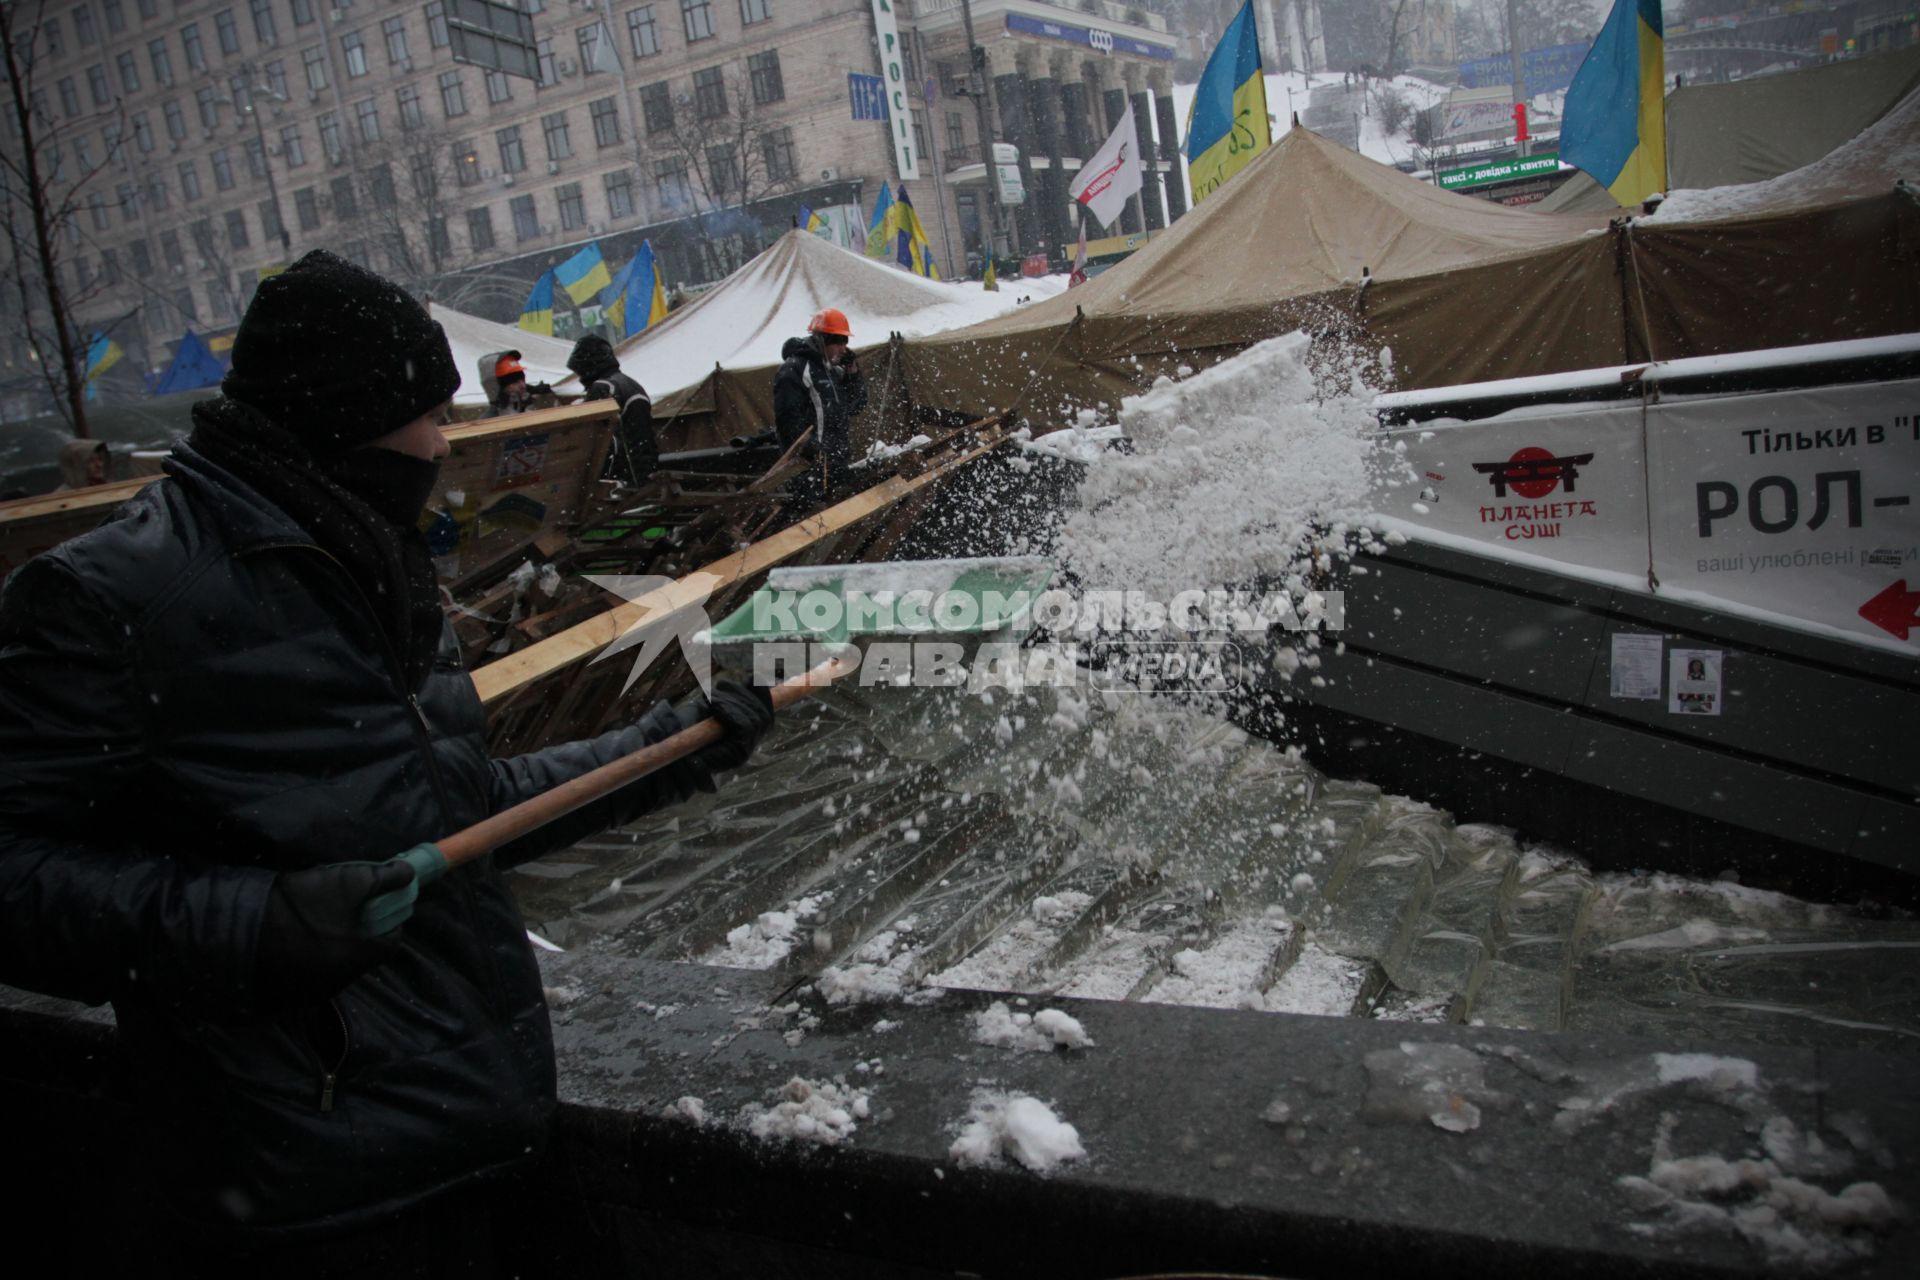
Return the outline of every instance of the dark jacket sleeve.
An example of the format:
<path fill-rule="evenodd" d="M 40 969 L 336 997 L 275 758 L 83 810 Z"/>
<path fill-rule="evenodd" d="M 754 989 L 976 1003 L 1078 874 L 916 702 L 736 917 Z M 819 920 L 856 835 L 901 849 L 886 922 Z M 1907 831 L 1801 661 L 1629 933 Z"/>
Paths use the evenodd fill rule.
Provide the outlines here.
<path fill-rule="evenodd" d="M 136 847 L 114 833 L 126 805 L 138 803 L 147 764 L 128 625 L 93 598 L 85 583 L 54 557 L 41 556 L 16 571 L 0 594 L 0 982 L 95 1004 L 138 989 L 150 1000 L 206 1011 L 245 1011 L 252 982 L 255 946 L 273 874 L 258 868 L 203 863 L 159 849 Z"/>
<path fill-rule="evenodd" d="M 781 450 L 790 449 L 803 433 L 816 426 L 814 402 L 802 382 L 799 368 L 795 362 L 787 361 L 776 374 L 774 386 L 774 408 L 775 430 Z M 803 453 L 810 458 L 816 455 L 817 440 L 810 440 Z"/>
<path fill-rule="evenodd" d="M 630 396 L 622 407 L 618 427 L 619 438 L 636 475 L 643 478 L 658 468 L 659 449 L 654 430 L 651 400 L 643 389 Z"/>
<path fill-rule="evenodd" d="M 683 726 L 671 704 L 661 700 L 633 725 L 516 757 L 492 761 L 493 809 L 496 813 L 678 732 Z M 684 800 L 697 789 L 711 786 L 710 777 L 691 761 L 680 761 L 586 805 L 494 852 L 496 864 L 506 869 L 562 849 L 611 827 L 621 826 L 650 811 Z"/>

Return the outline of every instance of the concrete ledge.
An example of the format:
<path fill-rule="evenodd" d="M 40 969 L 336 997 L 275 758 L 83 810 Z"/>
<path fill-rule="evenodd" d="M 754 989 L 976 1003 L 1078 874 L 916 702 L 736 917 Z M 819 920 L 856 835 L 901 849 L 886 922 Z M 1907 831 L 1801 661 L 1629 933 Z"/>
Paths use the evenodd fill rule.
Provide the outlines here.
<path fill-rule="evenodd" d="M 634 961 L 589 950 L 541 957 L 552 997 L 563 1104 L 559 1141 L 525 1183 L 525 1237 L 515 1245 L 519 1275 L 584 1277 L 632 1271 L 700 1276 L 1141 1275 L 1185 1270 L 1304 1276 L 1415 1268 L 1424 1276 L 1742 1275 L 1789 1268 L 1729 1231 L 1668 1232 L 1661 1213 L 1635 1205 L 1617 1179 L 1647 1173 L 1663 1126 L 1677 1155 L 1759 1156 L 1764 1125 L 1818 1134 L 1852 1169 L 1807 1180 L 1834 1192 L 1859 1179 L 1876 1181 L 1907 1210 L 1920 1204 L 1920 1177 L 1905 1158 L 1920 1135 L 1909 1056 L 1648 1042 L 1087 1001 L 1047 1002 L 1078 1017 L 1097 1044 L 1087 1050 L 1022 1053 L 975 1043 L 972 1017 L 995 997 L 954 991 L 930 1003 L 828 1007 L 784 975 Z M 43 1172 L 45 1231 L 69 1257 L 98 1202 L 72 1192 L 99 1184 L 101 1151 L 128 1103 L 105 1092 L 106 1027 L 69 1007 L 0 989 L 1 1072 L 16 1116 L 39 1117 L 21 1154 Z M 975 1087 L 1032 1093 L 1078 1128 L 1088 1156 L 1043 1177 L 1011 1164 L 963 1170 L 948 1153 Z M 868 1092 L 871 1113 L 839 1147 L 750 1138 L 738 1119 L 794 1077 L 843 1080 Z M 1752 1064 L 1753 1088 L 1657 1082 L 1653 1053 L 1717 1053 Z M 1904 1275 L 1920 1236 L 1910 1217 L 1854 1238 L 1873 1250 L 1845 1274 Z M 1413 1089 L 1436 1058 L 1467 1070 L 1440 1094 L 1479 1111 L 1476 1129 L 1446 1132 L 1422 1114 L 1433 1098 Z M 662 1110 L 687 1094 L 704 1100 L 707 1124 L 665 1118 Z"/>

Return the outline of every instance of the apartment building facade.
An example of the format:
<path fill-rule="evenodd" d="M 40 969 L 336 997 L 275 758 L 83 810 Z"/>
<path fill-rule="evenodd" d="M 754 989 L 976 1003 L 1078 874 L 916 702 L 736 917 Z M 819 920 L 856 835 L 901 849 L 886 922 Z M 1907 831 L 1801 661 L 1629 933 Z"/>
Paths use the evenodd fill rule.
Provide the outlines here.
<path fill-rule="evenodd" d="M 715 280 L 777 237 L 802 206 L 871 205 L 881 183 L 899 180 L 889 123 L 853 118 L 848 76 L 882 74 L 872 0 L 524 0 L 540 43 L 537 83 L 453 61 L 443 0 L 50 0 L 34 33 L 30 86 L 39 150 L 79 187 L 75 213 L 60 232 L 62 277 L 82 328 L 109 328 L 140 369 L 160 366 L 187 327 L 216 334 L 235 325 L 259 279 L 316 246 L 333 249 L 465 310 L 510 319 L 538 275 L 581 244 L 597 240 L 616 264 L 650 238 L 672 284 Z M 1116 117 L 1124 94 L 1170 138 L 1172 38 L 1160 16 L 1102 1 L 973 0 L 975 33 L 988 58 L 989 130 L 1020 146 L 1030 203 L 1006 215 L 1007 249 L 1059 248 L 1073 228 L 1064 186 Z M 959 0 L 897 3 L 922 174 L 907 185 L 948 274 L 963 272 L 992 234 Z M 1145 216 L 1151 226 L 1179 213 L 1154 199 Z M 7 342 L 0 360 L 18 366 L 23 343 Z"/>

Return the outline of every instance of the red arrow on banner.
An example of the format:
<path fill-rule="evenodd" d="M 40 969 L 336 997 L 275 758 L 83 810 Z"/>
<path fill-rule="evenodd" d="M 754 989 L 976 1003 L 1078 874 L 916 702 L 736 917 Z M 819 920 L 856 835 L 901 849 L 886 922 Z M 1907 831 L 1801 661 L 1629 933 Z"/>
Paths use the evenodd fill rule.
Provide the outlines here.
<path fill-rule="evenodd" d="M 1858 609 L 1859 615 L 1871 623 L 1904 641 L 1908 639 L 1913 628 L 1920 627 L 1920 592 L 1909 591 L 1904 577 L 1879 593 Z"/>

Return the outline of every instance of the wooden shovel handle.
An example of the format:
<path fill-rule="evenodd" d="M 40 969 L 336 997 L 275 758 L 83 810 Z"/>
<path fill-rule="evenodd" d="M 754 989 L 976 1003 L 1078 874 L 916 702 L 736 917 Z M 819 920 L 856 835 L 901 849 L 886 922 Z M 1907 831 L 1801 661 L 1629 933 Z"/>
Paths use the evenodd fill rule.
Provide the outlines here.
<path fill-rule="evenodd" d="M 658 742 L 624 756 L 435 842 L 450 868 L 468 862 L 651 773 L 721 741 L 725 731 L 717 719 L 710 718 Z M 852 670 L 855 664 L 837 656 L 774 687 L 770 696 L 776 712 Z"/>

